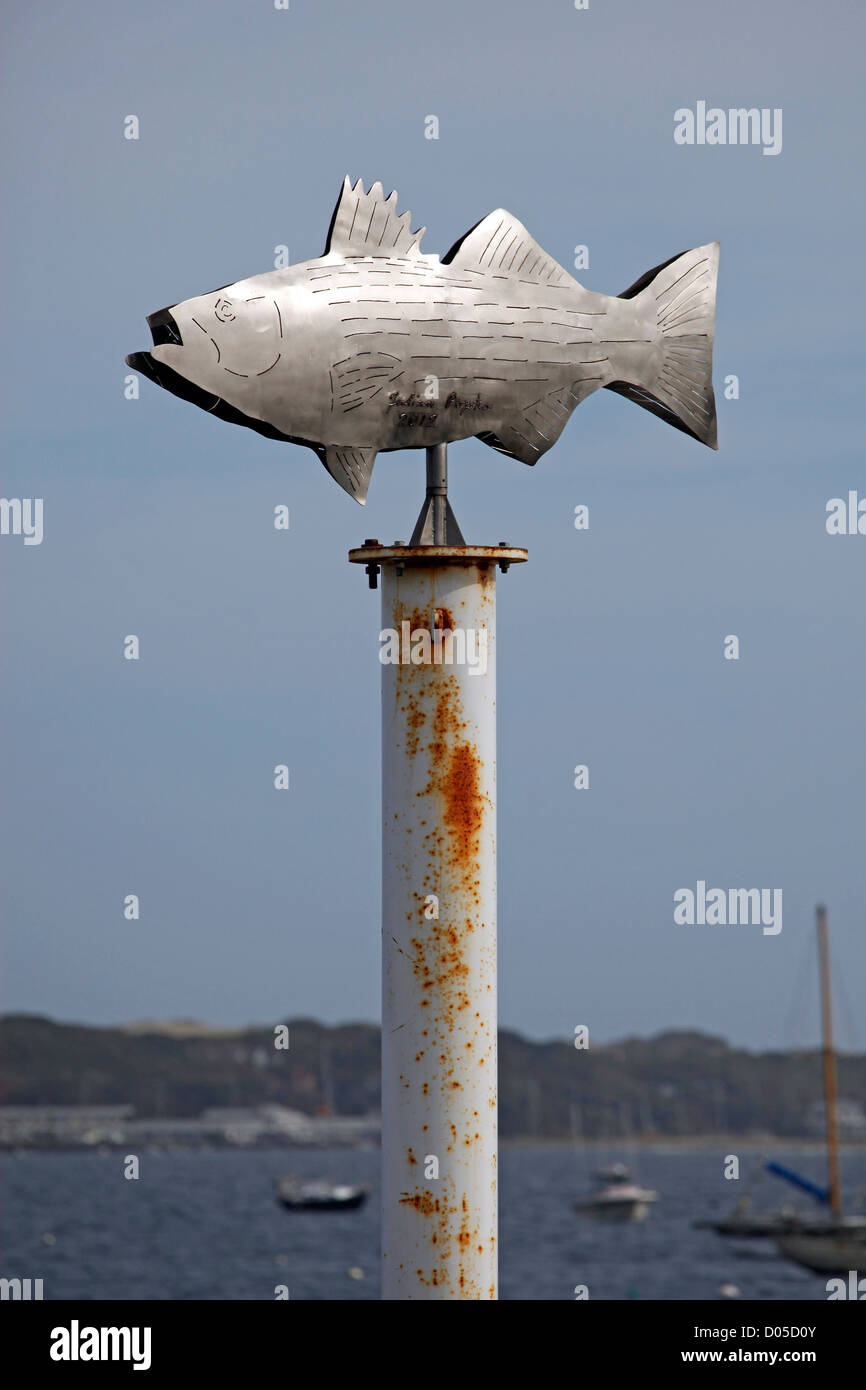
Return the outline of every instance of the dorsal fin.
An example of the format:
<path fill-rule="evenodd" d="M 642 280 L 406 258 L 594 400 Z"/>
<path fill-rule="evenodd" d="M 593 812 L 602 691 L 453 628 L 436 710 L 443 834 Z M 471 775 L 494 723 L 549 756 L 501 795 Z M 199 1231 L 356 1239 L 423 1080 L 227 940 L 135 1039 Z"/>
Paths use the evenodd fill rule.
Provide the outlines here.
<path fill-rule="evenodd" d="M 413 233 L 411 229 L 411 213 L 407 211 L 397 216 L 397 194 L 393 191 L 385 200 L 382 184 L 377 180 L 366 194 L 360 178 L 353 188 L 347 175 L 331 221 L 324 255 L 333 252 L 347 257 L 358 256 L 419 255 L 418 246 L 426 228 L 422 228 Z"/>
<path fill-rule="evenodd" d="M 553 286 L 578 284 L 550 255 L 543 250 L 519 220 L 503 209 L 496 209 L 472 228 L 442 257 L 442 264 L 452 264 L 455 268 L 470 269 L 504 274 Z"/>

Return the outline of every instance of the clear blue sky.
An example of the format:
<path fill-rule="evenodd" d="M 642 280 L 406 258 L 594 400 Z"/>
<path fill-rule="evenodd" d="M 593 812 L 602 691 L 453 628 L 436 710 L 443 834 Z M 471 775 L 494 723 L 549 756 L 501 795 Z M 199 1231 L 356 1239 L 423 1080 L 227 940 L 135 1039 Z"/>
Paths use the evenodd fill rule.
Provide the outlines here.
<path fill-rule="evenodd" d="M 864 635 L 865 538 L 826 535 L 826 500 L 866 486 L 862 433 L 863 7 L 852 0 L 733 0 L 725 5 L 601 0 L 420 5 L 245 1 L 155 6 L 47 3 L 6 11 L 4 95 L 3 496 L 44 498 L 43 545 L 3 536 L 3 1008 L 97 1022 L 186 1015 L 229 1024 L 305 1014 L 331 1021 L 378 1017 L 378 599 L 344 557 L 363 537 L 407 538 L 422 498 L 423 455 L 380 455 L 365 514 L 333 483 L 311 453 L 216 421 L 142 380 L 139 401 L 123 400 L 124 354 L 149 345 L 145 313 L 273 266 L 274 246 L 288 244 L 293 262 L 319 254 L 343 175 L 382 180 L 428 229 L 423 250 L 441 252 L 490 209 L 505 205 L 567 269 L 579 243 L 589 246 L 588 288 L 614 294 L 673 253 L 718 238 L 721 246 L 716 362 L 720 449 L 714 454 L 612 393 L 600 392 L 576 411 L 557 446 L 532 470 L 471 441 L 451 448 L 451 498 L 467 539 L 528 545 L 531 562 L 499 581 L 500 1021 L 536 1037 L 563 1036 L 587 1022 L 596 1041 L 693 1025 L 754 1047 L 814 1038 L 814 990 L 791 1020 L 817 900 L 827 900 L 837 972 L 856 999 L 866 977 Z M 701 879 L 714 886 L 783 888 L 783 932 L 674 926 L 673 891 Z M 674 110 L 697 104 L 783 108 L 783 151 L 674 144 Z M 292 791 L 273 791 L 272 768 L 290 764 Z M 141 895 L 141 921 L 123 921 L 124 894 Z M 290 532 L 272 530 L 275 504 L 291 506 Z M 590 791 L 572 790 L 574 764 L 590 765 Z M 122 659 L 125 634 L 140 636 L 141 661 Z M 727 633 L 740 636 L 740 662 L 722 660 Z M 590 506 L 589 532 L 572 528 L 575 504 Z M 122 138 L 126 115 L 140 117 L 140 140 Z M 725 375 L 739 376 L 740 399 L 722 398 Z M 424 139 L 426 115 L 439 116 L 440 140 Z"/>

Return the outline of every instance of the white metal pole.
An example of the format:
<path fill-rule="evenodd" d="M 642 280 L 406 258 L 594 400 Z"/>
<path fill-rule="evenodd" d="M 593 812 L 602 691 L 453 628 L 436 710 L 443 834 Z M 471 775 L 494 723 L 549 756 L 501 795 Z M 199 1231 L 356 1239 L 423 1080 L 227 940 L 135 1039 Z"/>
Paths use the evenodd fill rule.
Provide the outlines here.
<path fill-rule="evenodd" d="M 503 548 L 429 546 L 373 549 L 369 543 L 350 558 L 382 567 L 382 879 L 382 1262 L 384 1299 L 496 1299 L 497 1291 L 496 731 L 495 678 L 495 567 L 526 559 L 526 551 Z"/>

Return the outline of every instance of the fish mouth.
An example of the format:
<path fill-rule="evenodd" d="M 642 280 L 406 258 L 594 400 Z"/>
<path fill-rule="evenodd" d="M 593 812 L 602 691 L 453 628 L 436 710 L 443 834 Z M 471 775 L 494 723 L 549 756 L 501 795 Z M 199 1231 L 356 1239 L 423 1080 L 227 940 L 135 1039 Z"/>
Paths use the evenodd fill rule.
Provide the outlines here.
<path fill-rule="evenodd" d="M 168 344 L 182 346 L 183 342 L 181 334 L 170 308 L 165 308 L 146 316 L 146 320 L 151 330 L 153 345 Z"/>
<path fill-rule="evenodd" d="M 220 404 L 220 397 L 199 387 L 167 365 L 154 359 L 150 350 L 128 354 L 125 360 L 128 365 L 170 393 L 197 405 L 206 410 L 211 411 Z M 150 329 L 154 347 L 161 345 L 183 346 L 182 336 L 170 306 L 145 316 Z"/>
<path fill-rule="evenodd" d="M 127 365 L 167 391 L 210 412 L 214 411 L 221 403 L 221 398 L 201 388 L 165 364 L 155 360 L 149 350 L 128 354 L 125 359 Z M 166 338 L 158 341 L 168 341 Z"/>
<path fill-rule="evenodd" d="M 227 422 L 245 426 L 273 440 L 303 444 L 316 449 L 316 445 L 308 441 L 285 433 L 266 421 L 251 416 L 231 405 L 221 397 L 197 385 L 163 362 L 155 360 L 150 351 L 139 351 L 127 355 L 125 359 L 128 366 L 170 393 L 201 408 L 214 416 Z M 164 309 L 146 317 L 152 333 L 154 348 L 162 343 L 183 346 L 181 335 L 170 309 Z"/>

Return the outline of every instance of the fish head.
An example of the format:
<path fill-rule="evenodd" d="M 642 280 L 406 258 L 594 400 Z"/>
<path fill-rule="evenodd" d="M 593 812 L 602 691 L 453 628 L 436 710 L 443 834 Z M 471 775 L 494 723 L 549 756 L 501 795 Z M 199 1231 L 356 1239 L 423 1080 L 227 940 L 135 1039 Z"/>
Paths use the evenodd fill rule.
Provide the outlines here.
<path fill-rule="evenodd" d="M 131 354 L 126 361 L 162 387 L 209 410 L 222 400 L 239 409 L 249 408 L 253 398 L 252 384 L 272 371 L 282 357 L 283 325 L 280 309 L 272 287 L 265 288 L 252 278 L 173 305 L 146 316 L 154 344 L 148 352 Z"/>

